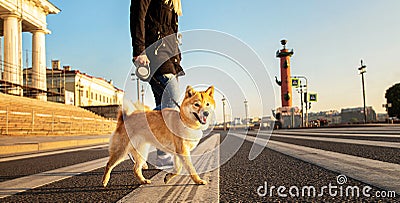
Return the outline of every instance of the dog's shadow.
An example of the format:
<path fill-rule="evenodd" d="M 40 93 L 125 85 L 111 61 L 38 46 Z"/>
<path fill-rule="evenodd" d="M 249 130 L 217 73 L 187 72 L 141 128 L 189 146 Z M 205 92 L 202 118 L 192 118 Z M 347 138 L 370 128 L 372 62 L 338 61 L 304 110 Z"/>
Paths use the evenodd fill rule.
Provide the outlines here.
<path fill-rule="evenodd" d="M 182 184 L 184 183 L 172 184 L 165 184 L 161 183 L 159 184 L 151 183 L 153 184 L 142 185 L 142 187 L 156 188 L 157 187 L 181 187 L 194 186 L 198 186 L 198 184 L 192 183 Z"/>

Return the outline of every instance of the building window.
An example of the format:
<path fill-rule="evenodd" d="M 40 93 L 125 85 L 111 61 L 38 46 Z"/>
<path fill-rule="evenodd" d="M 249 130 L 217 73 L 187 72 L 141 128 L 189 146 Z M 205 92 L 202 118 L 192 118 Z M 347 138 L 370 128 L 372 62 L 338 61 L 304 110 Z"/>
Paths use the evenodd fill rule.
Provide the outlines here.
<path fill-rule="evenodd" d="M 93 92 L 91 92 L 91 98 L 93 101 Z"/>

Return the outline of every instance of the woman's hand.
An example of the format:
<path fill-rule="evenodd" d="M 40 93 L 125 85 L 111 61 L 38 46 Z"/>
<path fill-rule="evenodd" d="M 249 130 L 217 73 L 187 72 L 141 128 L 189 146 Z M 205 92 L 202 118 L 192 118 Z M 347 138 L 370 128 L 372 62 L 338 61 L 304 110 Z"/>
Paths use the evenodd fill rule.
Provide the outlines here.
<path fill-rule="evenodd" d="M 134 59 L 134 62 L 136 62 L 142 65 L 146 66 L 150 64 L 150 62 L 147 56 L 148 55 L 146 55 L 142 54 L 144 55 L 140 55 L 132 58 Z"/>

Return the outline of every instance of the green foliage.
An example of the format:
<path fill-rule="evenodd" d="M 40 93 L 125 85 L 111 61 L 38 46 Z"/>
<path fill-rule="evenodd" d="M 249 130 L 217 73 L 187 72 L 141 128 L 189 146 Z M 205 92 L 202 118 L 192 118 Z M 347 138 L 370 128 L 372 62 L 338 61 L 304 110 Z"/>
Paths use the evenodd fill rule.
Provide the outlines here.
<path fill-rule="evenodd" d="M 388 107 L 388 113 L 390 117 L 396 117 L 400 118 L 400 83 L 398 83 L 389 88 L 386 92 L 385 97 L 387 100 L 387 104 L 391 104 L 391 107 Z"/>

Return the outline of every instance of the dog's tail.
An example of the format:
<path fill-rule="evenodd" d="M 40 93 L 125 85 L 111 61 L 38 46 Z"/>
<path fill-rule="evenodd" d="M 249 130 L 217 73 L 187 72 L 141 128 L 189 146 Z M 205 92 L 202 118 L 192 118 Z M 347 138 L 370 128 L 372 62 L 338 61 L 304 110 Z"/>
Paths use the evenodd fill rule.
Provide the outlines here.
<path fill-rule="evenodd" d="M 129 115 L 133 113 L 147 112 L 153 110 L 148 106 L 144 105 L 143 103 L 137 102 L 133 103 L 133 102 L 129 100 L 124 98 L 124 101 L 122 106 L 122 110 L 125 115 Z"/>
<path fill-rule="evenodd" d="M 135 111 L 133 112 L 147 112 L 153 110 L 148 106 L 144 105 L 143 103 L 137 102 L 135 103 L 133 103 L 134 108 L 135 106 Z"/>
<path fill-rule="evenodd" d="M 118 111 L 117 118 L 117 126 L 120 126 L 124 124 L 124 120 L 123 116 L 124 118 L 124 113 L 125 113 L 121 107 Z"/>

